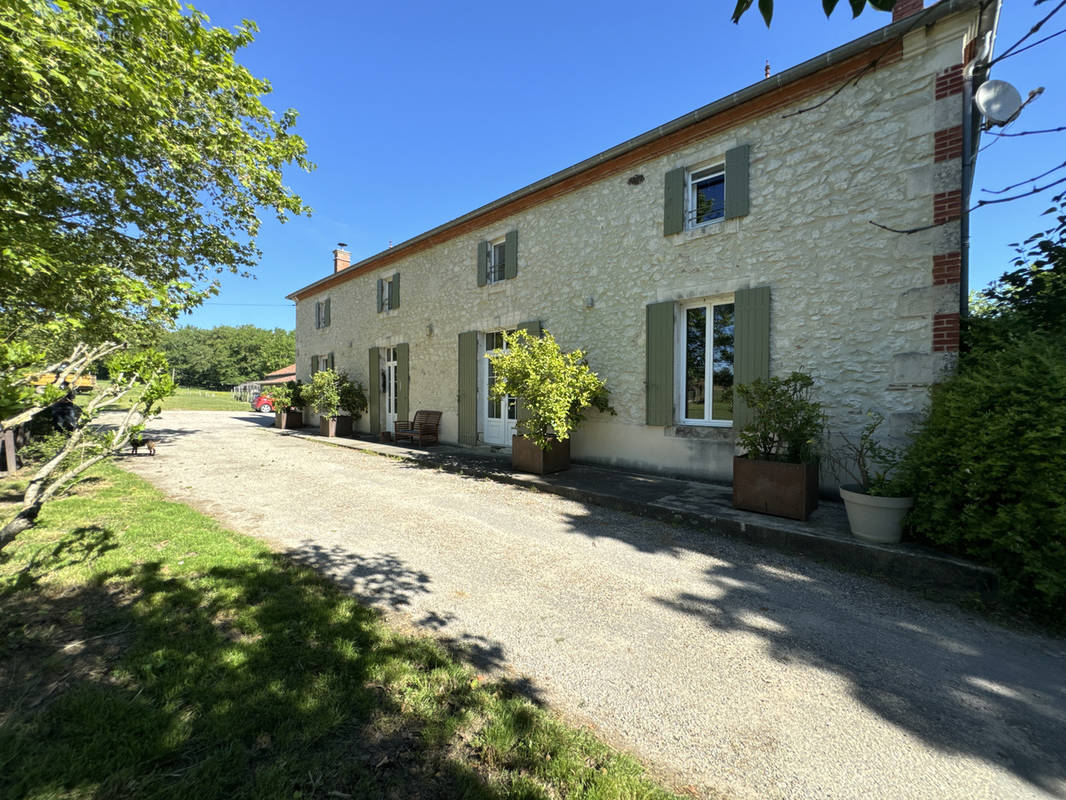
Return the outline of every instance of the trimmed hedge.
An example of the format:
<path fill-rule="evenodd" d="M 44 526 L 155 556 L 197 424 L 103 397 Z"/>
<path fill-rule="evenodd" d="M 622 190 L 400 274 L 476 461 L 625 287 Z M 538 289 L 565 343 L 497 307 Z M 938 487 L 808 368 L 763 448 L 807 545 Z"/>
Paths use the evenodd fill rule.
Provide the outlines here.
<path fill-rule="evenodd" d="M 958 374 L 934 389 L 928 416 L 918 431 L 904 463 L 905 474 L 916 489 L 916 504 L 908 520 L 918 534 L 932 543 L 1000 569 L 1004 598 L 1039 614 L 1062 608 L 1066 600 L 1066 342 L 1060 336 L 1032 333 L 998 347 L 976 350 L 964 356 Z"/>

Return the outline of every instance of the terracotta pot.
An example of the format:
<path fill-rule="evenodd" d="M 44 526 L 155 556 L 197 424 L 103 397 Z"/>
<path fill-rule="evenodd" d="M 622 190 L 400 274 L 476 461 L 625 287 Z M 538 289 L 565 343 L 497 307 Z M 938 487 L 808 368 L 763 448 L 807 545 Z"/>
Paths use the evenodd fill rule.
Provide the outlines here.
<path fill-rule="evenodd" d="M 818 464 L 799 464 L 755 459 L 737 456 L 733 462 L 733 507 L 741 509 L 806 521 L 818 504 Z"/>
<path fill-rule="evenodd" d="M 512 468 L 518 471 L 542 475 L 567 470 L 570 466 L 570 440 L 555 440 L 550 449 L 545 450 L 534 444 L 531 440 L 515 435 L 512 440 Z"/>
<path fill-rule="evenodd" d="M 915 501 L 910 497 L 886 497 L 874 496 L 861 492 L 858 485 L 840 486 L 840 495 L 844 502 L 852 534 L 857 538 L 874 543 L 898 543 L 902 540 L 903 520 Z"/>
<path fill-rule="evenodd" d="M 297 410 L 293 411 L 279 411 L 275 412 L 275 419 L 274 426 L 280 429 L 294 429 L 303 427 L 303 418 L 302 411 Z"/>

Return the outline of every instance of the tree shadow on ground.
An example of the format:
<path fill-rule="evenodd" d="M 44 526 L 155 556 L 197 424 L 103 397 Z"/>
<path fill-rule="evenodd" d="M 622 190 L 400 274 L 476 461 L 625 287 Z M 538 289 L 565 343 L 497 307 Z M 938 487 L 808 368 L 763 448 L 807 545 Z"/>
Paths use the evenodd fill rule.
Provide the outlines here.
<path fill-rule="evenodd" d="M 113 532 L 96 526 L 80 529 L 26 568 L 30 583 L 7 589 L 0 627 L 0 795 L 11 799 L 73 792 L 84 797 L 318 798 L 339 797 L 499 798 L 525 795 L 484 756 L 473 738 L 489 695 L 431 639 L 397 636 L 379 623 L 379 614 L 340 592 L 328 580 L 280 555 L 263 555 L 243 565 L 175 575 L 165 562 L 143 563 L 96 576 L 91 584 L 67 589 L 46 582 L 48 572 L 113 547 Z M 396 600 L 424 585 L 426 577 L 393 558 L 362 563 L 350 555 L 341 566 L 356 584 L 387 587 Z M 520 715 L 515 715 L 513 735 L 522 739 Z"/>
<path fill-rule="evenodd" d="M 941 752 L 979 759 L 1056 796 L 1065 796 L 1066 778 L 1066 647 L 1054 640 L 1002 629 L 954 610 L 932 607 L 909 595 L 861 577 L 839 573 L 811 562 L 720 540 L 720 549 L 703 543 L 696 551 L 717 550 L 715 565 L 705 569 L 705 581 L 688 591 L 653 598 L 660 605 L 699 620 L 716 633 L 731 632 L 764 639 L 770 657 L 784 663 L 798 662 L 846 679 L 853 698 L 879 717 Z M 670 551 L 687 546 L 695 531 L 648 523 L 642 548 Z M 611 525 L 599 513 L 571 520 L 575 530 L 587 536 L 605 536 Z M 674 539 L 662 548 L 652 547 L 657 535 Z"/>

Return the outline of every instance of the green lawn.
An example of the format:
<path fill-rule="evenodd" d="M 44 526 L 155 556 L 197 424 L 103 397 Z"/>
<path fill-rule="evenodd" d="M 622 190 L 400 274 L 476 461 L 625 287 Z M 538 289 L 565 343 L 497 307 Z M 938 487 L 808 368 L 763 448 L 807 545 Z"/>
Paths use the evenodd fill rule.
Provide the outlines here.
<path fill-rule="evenodd" d="M 74 495 L 45 507 L 38 527 L 21 535 L 0 558 L 0 797 L 15 798 L 483 798 L 666 798 L 635 762 L 512 693 L 505 685 L 485 682 L 431 640 L 397 633 L 333 584 L 181 504 L 169 502 L 147 483 L 110 465 L 96 470 Z M 11 514 L 15 485 L 0 483 L 0 514 Z M 379 576 L 382 582 L 404 581 L 403 565 L 392 565 Z"/>
<path fill-rule="evenodd" d="M 179 387 L 174 395 L 165 399 L 162 404 L 164 410 L 179 410 L 246 411 L 250 410 L 250 403 L 243 401 L 234 401 L 229 391 L 217 391 L 195 388 Z M 110 409 L 127 409 L 130 405 L 130 400 L 126 397 L 121 399 L 118 403 L 106 406 Z"/>

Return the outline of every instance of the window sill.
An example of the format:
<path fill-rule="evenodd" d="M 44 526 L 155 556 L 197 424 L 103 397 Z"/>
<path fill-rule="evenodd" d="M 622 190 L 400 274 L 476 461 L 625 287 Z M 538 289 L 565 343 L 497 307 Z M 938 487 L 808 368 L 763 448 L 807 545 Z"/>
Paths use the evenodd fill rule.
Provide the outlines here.
<path fill-rule="evenodd" d="M 734 430 L 731 423 L 707 424 L 681 424 L 665 428 L 664 435 L 676 438 L 699 439 L 733 443 L 734 439 Z"/>
<path fill-rule="evenodd" d="M 673 236 L 673 244 L 679 245 L 727 232 L 736 233 L 739 229 L 739 219 L 724 220 L 723 219 L 685 230 Z"/>
<path fill-rule="evenodd" d="M 487 284 L 485 287 L 490 294 L 503 292 L 506 287 L 506 280 L 502 280 Z"/>

